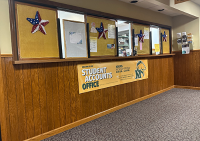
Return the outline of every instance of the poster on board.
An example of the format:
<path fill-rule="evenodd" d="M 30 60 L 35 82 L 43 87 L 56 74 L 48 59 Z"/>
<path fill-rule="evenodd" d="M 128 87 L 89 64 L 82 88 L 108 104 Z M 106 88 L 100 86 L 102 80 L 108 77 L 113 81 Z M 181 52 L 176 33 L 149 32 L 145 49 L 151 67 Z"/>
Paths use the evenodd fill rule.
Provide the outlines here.
<path fill-rule="evenodd" d="M 127 61 L 115 62 L 103 63 L 99 63 L 81 64 L 77 65 L 78 69 L 79 93 L 80 94 L 87 92 L 105 88 L 113 86 L 140 80 L 147 79 L 148 77 L 148 60 L 139 60 L 137 61 Z"/>
<path fill-rule="evenodd" d="M 65 45 L 65 58 L 74 57 L 87 57 L 87 53 L 86 38 L 86 32 L 85 23 L 75 22 L 64 20 L 63 21 L 64 25 L 64 29 Z"/>
<path fill-rule="evenodd" d="M 183 44 L 182 47 L 182 54 L 189 54 L 190 52 L 190 45 L 188 44 Z"/>

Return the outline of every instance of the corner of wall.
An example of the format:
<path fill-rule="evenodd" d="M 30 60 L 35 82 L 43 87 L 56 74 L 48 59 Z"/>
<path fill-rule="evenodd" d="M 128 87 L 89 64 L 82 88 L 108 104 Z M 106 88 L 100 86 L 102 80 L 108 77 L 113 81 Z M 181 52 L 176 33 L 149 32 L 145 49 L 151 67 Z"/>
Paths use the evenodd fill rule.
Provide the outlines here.
<path fill-rule="evenodd" d="M 1 20 L 0 25 L 0 49 L 2 54 L 12 54 L 11 36 L 10 29 L 10 24 L 9 13 L 9 9 L 8 0 L 0 0 L 0 19 L 2 19 L 4 20 Z"/>

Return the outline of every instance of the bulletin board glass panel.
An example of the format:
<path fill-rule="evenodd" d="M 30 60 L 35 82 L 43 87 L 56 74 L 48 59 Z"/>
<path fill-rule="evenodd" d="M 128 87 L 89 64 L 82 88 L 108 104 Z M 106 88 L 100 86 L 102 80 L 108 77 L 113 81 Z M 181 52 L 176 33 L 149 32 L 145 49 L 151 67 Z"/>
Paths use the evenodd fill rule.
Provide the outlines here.
<path fill-rule="evenodd" d="M 38 6 L 19 3 L 15 3 L 16 11 L 16 17 L 17 31 L 18 51 L 19 59 L 25 59 L 44 58 L 60 58 L 59 53 L 58 35 L 57 28 L 57 12 L 56 10 Z"/>
<path fill-rule="evenodd" d="M 84 58 L 88 57 L 87 50 L 86 33 L 86 27 L 84 22 L 76 22 L 63 20 L 64 29 L 65 41 L 65 58 L 73 57 L 80 58 Z"/>
<path fill-rule="evenodd" d="M 87 23 L 89 23 L 90 39 L 90 55 L 91 57 L 106 56 L 116 56 L 117 54 L 116 37 L 116 30 L 115 21 L 113 20 L 108 19 L 99 17 L 87 16 Z M 104 33 L 103 34 L 98 31 L 98 29 L 104 31 Z M 102 29 L 99 28 L 103 27 L 102 28 Z M 100 35 L 100 39 L 99 37 Z"/>
<path fill-rule="evenodd" d="M 137 43 L 135 38 L 135 46 L 137 49 L 137 54 L 141 55 L 146 54 L 144 55 L 149 54 L 150 54 L 150 41 L 149 36 L 150 26 L 148 25 L 139 24 L 133 23 L 132 29 L 133 27 L 134 31 L 134 34 L 140 34 L 142 30 L 142 33 L 144 37 L 143 40 L 144 38 L 144 42 L 142 43 L 139 42 L 139 37 L 137 37 L 138 42 Z"/>
<path fill-rule="evenodd" d="M 119 20 L 117 21 L 118 33 L 118 48 L 119 56 L 124 57 L 128 56 L 132 56 L 132 23 L 130 23 L 126 21 Z"/>
<path fill-rule="evenodd" d="M 151 26 L 150 29 L 152 37 L 151 36 L 152 40 L 152 54 L 157 54 L 155 53 L 160 54 L 160 28 L 158 27 Z M 156 47 L 158 48 L 155 48 Z"/>
<path fill-rule="evenodd" d="M 169 29 L 163 29 L 162 27 L 161 31 L 162 35 L 166 36 L 164 37 L 166 38 L 162 37 L 163 54 L 167 54 L 170 53 L 170 43 L 169 32 L 170 34 Z"/>
<path fill-rule="evenodd" d="M 62 57 L 65 58 L 66 58 L 65 54 L 66 52 L 65 45 L 66 47 L 65 43 L 64 30 L 63 20 L 66 20 L 80 22 L 85 22 L 85 18 L 84 14 L 80 14 L 66 11 L 58 10 L 58 17 L 60 20 L 61 35 L 62 49 L 62 54 L 63 52 Z"/>

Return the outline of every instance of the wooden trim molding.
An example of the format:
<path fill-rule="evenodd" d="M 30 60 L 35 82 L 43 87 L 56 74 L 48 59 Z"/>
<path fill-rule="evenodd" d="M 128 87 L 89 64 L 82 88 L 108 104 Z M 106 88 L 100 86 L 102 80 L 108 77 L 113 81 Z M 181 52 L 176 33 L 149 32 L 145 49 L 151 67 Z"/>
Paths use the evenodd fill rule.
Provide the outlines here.
<path fill-rule="evenodd" d="M 174 85 L 174 88 L 189 89 L 196 90 L 200 90 L 200 87 L 187 86 Z"/>
<path fill-rule="evenodd" d="M 40 60 L 23 60 L 13 61 L 13 64 L 25 64 L 40 63 L 44 63 L 59 62 L 71 62 L 80 61 L 78 62 L 87 61 L 102 60 L 120 60 L 141 59 L 151 58 L 164 57 L 170 57 L 176 55 L 174 54 L 161 54 L 159 55 L 142 55 L 138 56 L 122 57 L 112 57 L 96 58 L 76 58 L 60 59 L 56 59 Z"/>
<path fill-rule="evenodd" d="M 45 139 L 60 133 L 73 128 L 88 122 L 103 116 L 118 110 L 126 107 L 139 102 L 152 97 L 167 91 L 173 88 L 174 88 L 174 86 L 170 86 L 172 87 L 169 87 L 160 91 L 153 93 L 149 95 L 143 97 L 126 103 L 115 107 L 102 112 L 89 117 L 83 119 L 70 124 L 64 126 L 53 130 L 43 134 L 37 136 L 26 140 L 24 141 L 36 141 Z"/>
<path fill-rule="evenodd" d="M 10 57 L 14 56 L 11 54 L 1 54 L 1 58 Z"/>

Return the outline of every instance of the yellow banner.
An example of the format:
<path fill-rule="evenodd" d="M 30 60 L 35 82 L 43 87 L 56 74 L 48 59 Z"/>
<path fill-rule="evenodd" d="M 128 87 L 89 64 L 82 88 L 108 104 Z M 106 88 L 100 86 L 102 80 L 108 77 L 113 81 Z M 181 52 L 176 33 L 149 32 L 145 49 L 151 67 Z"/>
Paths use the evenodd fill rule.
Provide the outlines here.
<path fill-rule="evenodd" d="M 146 79 L 148 78 L 148 60 L 140 60 L 138 61 L 124 61 L 116 62 L 102 63 L 98 63 L 82 64 L 78 65 L 78 71 L 79 89 L 79 94 L 104 88 L 131 82 Z"/>

